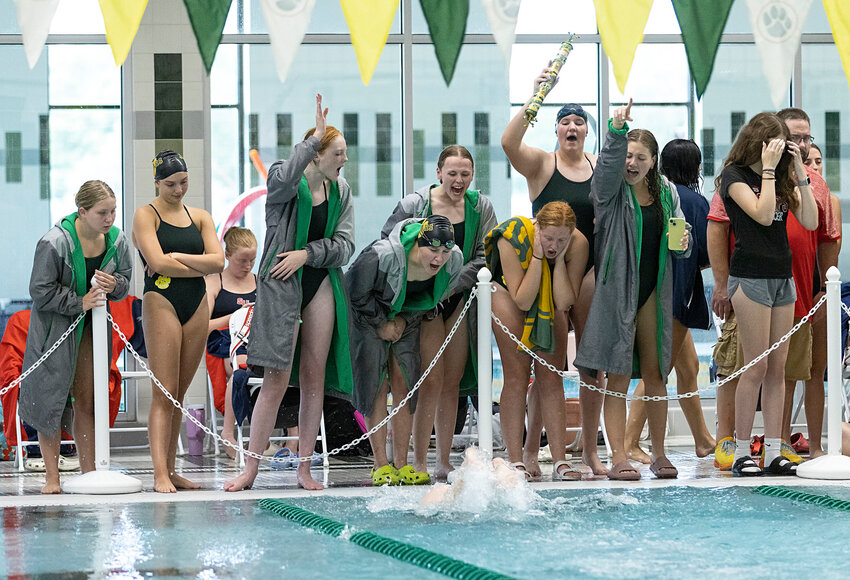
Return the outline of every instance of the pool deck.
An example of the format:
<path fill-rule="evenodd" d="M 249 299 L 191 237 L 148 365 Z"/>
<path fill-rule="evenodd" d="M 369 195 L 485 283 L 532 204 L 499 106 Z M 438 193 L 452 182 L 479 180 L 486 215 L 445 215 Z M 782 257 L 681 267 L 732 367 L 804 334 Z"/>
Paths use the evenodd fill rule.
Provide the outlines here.
<path fill-rule="evenodd" d="M 225 493 L 222 484 L 239 474 L 235 462 L 222 455 L 217 457 L 212 454 L 196 457 L 185 455 L 177 459 L 178 472 L 201 485 L 202 490 L 163 494 L 153 493 L 153 472 L 147 450 L 113 452 L 111 467 L 141 480 L 143 489 L 140 493 L 120 495 L 76 495 L 68 494 L 41 496 L 40 490 L 44 482 L 43 473 L 18 471 L 13 462 L 0 462 L 0 503 L 1 507 L 98 504 L 111 503 L 118 504 L 144 502 L 207 501 L 302 497 L 323 494 L 337 496 L 364 496 L 374 493 L 370 477 L 371 458 L 332 458 L 329 469 L 314 468 L 314 478 L 325 481 L 326 491 L 310 492 L 298 488 L 294 469 L 272 471 L 262 466 L 252 489 L 237 493 Z M 604 477 L 594 477 L 577 457 L 570 463 L 584 474 L 581 481 L 551 482 L 551 464 L 540 463 L 544 474 L 540 481 L 530 483 L 534 489 L 589 489 L 648 488 L 675 486 L 710 487 L 773 485 L 794 486 L 850 486 L 850 481 L 820 480 L 786 477 L 735 478 L 728 472 L 721 472 L 713 466 L 713 457 L 697 458 L 691 447 L 668 447 L 668 456 L 680 472 L 677 480 L 655 480 L 646 465 L 639 466 L 643 478 L 637 482 L 613 482 Z M 452 464 L 459 465 L 462 460 L 461 454 L 453 454 Z M 74 471 L 62 474 L 62 481 L 74 476 Z"/>

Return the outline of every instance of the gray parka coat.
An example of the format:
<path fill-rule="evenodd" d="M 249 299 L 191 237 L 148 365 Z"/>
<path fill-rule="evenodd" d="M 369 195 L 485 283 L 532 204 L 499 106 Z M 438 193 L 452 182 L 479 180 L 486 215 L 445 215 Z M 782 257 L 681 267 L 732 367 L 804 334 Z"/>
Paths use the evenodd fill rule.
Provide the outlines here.
<path fill-rule="evenodd" d="M 297 193 L 303 172 L 318 153 L 321 143 L 315 136 L 311 136 L 295 145 L 289 159 L 275 162 L 268 171 L 265 211 L 266 233 L 257 282 L 257 297 L 251 328 L 251 339 L 248 346 L 248 363 L 283 370 L 290 370 L 293 362 L 294 330 L 300 318 L 302 298 L 300 280 L 295 274 L 285 280 L 273 279 L 269 270 L 281 260 L 275 256 L 283 252 L 294 250 L 297 225 Z M 354 251 L 354 215 L 349 184 L 341 177 L 338 182 L 340 200 L 340 213 L 335 232 L 330 238 L 324 238 L 306 243 L 307 258 L 306 265 L 317 268 L 339 268 L 347 264 Z"/>
<path fill-rule="evenodd" d="M 402 311 L 397 316 L 405 320 L 406 326 L 400 339 L 394 343 L 382 340 L 378 334 L 379 327 L 391 319 L 392 307 L 406 283 L 407 255 L 401 240 L 401 231 L 408 223 L 424 221 L 420 218 L 403 220 L 395 225 L 388 238 L 375 241 L 363 250 L 345 274 L 347 294 L 350 300 L 351 352 L 354 377 L 353 403 L 356 409 L 366 416 L 372 413 L 378 391 L 384 378 L 388 374 L 389 351 L 391 347 L 406 380 L 408 390 L 419 380 L 421 363 L 419 334 L 422 311 Z M 442 300 L 448 297 L 450 288 L 455 288 L 463 263 L 462 252 L 455 245 L 444 268 L 451 278 Z"/>
<path fill-rule="evenodd" d="M 601 371 L 639 378 L 640 368 L 634 351 L 639 278 L 639 261 L 642 221 L 640 208 L 630 186 L 624 180 L 623 173 L 628 147 L 626 126 L 620 131 L 613 129 L 609 121 L 609 128 L 593 174 L 590 197 L 594 204 L 595 220 L 596 285 L 592 303 L 575 361 L 575 366 L 588 372 Z M 669 258 L 677 253 L 667 250 L 668 221 L 670 217 L 683 217 L 676 188 L 662 176 L 662 205 L 664 212 L 661 248 L 663 255 L 659 260 L 659 281 L 656 291 L 657 307 L 659 313 L 657 339 L 661 375 L 666 378 L 671 366 L 672 328 L 672 269 Z M 690 250 L 680 255 L 688 255 Z"/>
<path fill-rule="evenodd" d="M 76 293 L 77 278 L 86 274 L 75 270 L 72 256 L 76 246 L 70 234 L 61 224 L 68 216 L 46 233 L 37 243 L 29 288 L 33 303 L 22 370 L 29 369 L 61 336 L 83 310 L 83 297 Z M 81 322 L 78 327 L 46 360 L 23 381 L 19 393 L 18 411 L 21 419 L 38 431 L 51 434 L 59 431 L 76 370 Z M 124 234 L 114 227 L 110 231 L 115 251 L 99 269 L 115 278 L 116 286 L 106 299 L 116 302 L 124 299 L 128 293 L 133 261 L 130 244 Z M 107 332 L 110 343 L 112 332 Z M 111 354 L 111 343 L 107 352 Z"/>

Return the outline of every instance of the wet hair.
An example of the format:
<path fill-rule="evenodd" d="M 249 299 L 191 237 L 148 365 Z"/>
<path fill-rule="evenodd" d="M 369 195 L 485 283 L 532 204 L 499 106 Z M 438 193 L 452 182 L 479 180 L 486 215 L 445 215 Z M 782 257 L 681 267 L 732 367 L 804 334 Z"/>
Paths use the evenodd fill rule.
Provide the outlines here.
<path fill-rule="evenodd" d="M 660 161 L 660 172 L 671 181 L 677 184 L 683 185 L 695 191 L 700 191 L 700 176 L 701 154 L 699 147 L 692 139 L 674 139 L 667 143 L 661 152 Z"/>
<path fill-rule="evenodd" d="M 78 208 L 89 210 L 95 205 L 101 201 L 109 197 L 116 198 L 115 194 L 108 184 L 99 180 L 90 180 L 82 184 L 75 196 L 75 203 Z"/>
<path fill-rule="evenodd" d="M 160 181 L 175 173 L 182 172 L 188 172 L 187 164 L 180 154 L 172 150 L 165 150 L 158 153 L 152 161 L 154 172 L 154 181 Z"/>
<path fill-rule="evenodd" d="M 342 132 L 335 127 L 330 125 L 328 125 L 324 134 L 320 142 L 321 144 L 318 153 L 324 153 L 336 138 L 342 136 Z M 316 128 L 314 127 L 307 131 L 304 136 L 304 140 L 314 135 Z"/>
<path fill-rule="evenodd" d="M 256 248 L 258 244 L 255 236 L 250 229 L 234 226 L 226 231 L 223 237 L 223 241 L 225 245 L 225 253 L 230 256 L 236 251 L 243 248 Z"/>
<path fill-rule="evenodd" d="M 462 146 L 456 144 L 445 147 L 440 154 L 438 159 L 437 166 L 441 170 L 446 160 L 451 157 L 459 157 L 470 161 L 474 171 L 474 161 L 472 156 L 468 149 Z"/>
<path fill-rule="evenodd" d="M 657 215 L 657 223 L 659 228 L 663 228 L 664 215 L 661 200 L 661 175 L 658 168 L 658 144 L 656 139 L 650 131 L 643 129 L 633 129 L 627 135 L 627 141 L 639 143 L 645 146 L 656 160 L 650 168 L 645 178 L 650 195 L 652 199 L 652 205 Z"/>
<path fill-rule="evenodd" d="M 748 166 L 761 161 L 763 145 L 776 138 L 791 140 L 790 132 L 783 120 L 773 113 L 765 112 L 756 115 L 741 129 L 726 158 L 723 165 L 724 169 L 731 165 Z M 787 203 L 790 210 L 796 209 L 797 201 L 794 192 L 795 183 L 791 175 L 791 167 L 792 157 L 786 149 L 783 153 L 775 169 L 776 189 L 777 200 L 781 203 Z M 719 190 L 721 186 L 722 170 L 715 179 L 715 187 Z"/>
<path fill-rule="evenodd" d="M 544 205 L 537 213 L 535 217 L 538 228 L 551 226 L 558 227 L 567 227 L 575 230 L 577 221 L 574 211 L 567 202 L 559 201 L 553 201 Z"/>
<path fill-rule="evenodd" d="M 802 120 L 811 125 L 810 119 L 807 113 L 802 109 L 790 107 L 791 108 L 785 108 L 777 112 L 776 114 L 782 121 L 795 120 Z"/>
<path fill-rule="evenodd" d="M 420 231 L 417 237 L 417 246 L 434 247 L 446 246 L 450 248 L 454 246 L 454 232 L 453 227 L 449 219 L 441 215 L 435 214 L 425 218 L 422 222 Z"/>

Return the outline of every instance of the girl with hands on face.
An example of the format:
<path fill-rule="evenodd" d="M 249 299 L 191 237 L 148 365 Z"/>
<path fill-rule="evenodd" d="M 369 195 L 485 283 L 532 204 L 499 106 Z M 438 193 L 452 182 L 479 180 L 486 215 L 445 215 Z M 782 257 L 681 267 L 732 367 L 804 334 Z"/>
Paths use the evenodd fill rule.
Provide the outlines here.
<path fill-rule="evenodd" d="M 313 453 L 321 419 L 324 393 L 348 397 L 353 390 L 348 338 L 348 322 L 341 267 L 348 263 L 354 249 L 354 218 L 350 187 L 340 173 L 347 160 L 345 139 L 339 130 L 327 124 L 328 109 L 323 107 L 320 93 L 316 98 L 315 127 L 306 133 L 303 141 L 295 146 L 289 159 L 276 162 L 269 168 L 265 209 L 266 233 L 257 282 L 257 296 L 246 363 L 264 367 L 263 383 L 251 420 L 250 451 L 262 454 L 274 429 L 279 407 L 289 384 L 300 385 L 299 453 L 308 457 Z M 247 456 L 244 472 L 224 485 L 225 492 L 250 488 L 258 472 L 259 461 Z M 304 459 L 297 466 L 297 484 L 310 491 L 324 488 L 310 473 L 311 461 Z"/>
<path fill-rule="evenodd" d="M 614 111 L 593 178 L 591 192 L 596 218 L 597 281 L 584 336 L 578 347 L 575 365 L 589 374 L 607 373 L 607 390 L 625 393 L 632 377 L 643 377 L 646 393 L 651 396 L 666 395 L 665 381 L 671 367 L 672 349 L 672 258 L 689 255 L 687 231 L 681 241 L 685 249 L 678 251 L 668 250 L 668 230 L 670 217 L 683 218 L 676 187 L 658 171 L 658 144 L 650 131 L 639 129 L 630 131 L 632 99 Z M 612 465 L 607 477 L 616 480 L 639 480 L 641 475 L 629 462 L 625 446 L 626 402 L 624 398 L 606 395 L 604 408 L 606 429 L 612 449 Z M 675 478 L 678 472 L 665 455 L 664 442 L 668 403 L 664 400 L 647 404 L 652 450 L 650 470 L 657 478 Z"/>
<path fill-rule="evenodd" d="M 792 276 L 792 261 L 786 226 L 789 209 L 805 229 L 814 230 L 818 224 L 818 210 L 807 179 L 799 148 L 791 139 L 790 131 L 784 121 L 772 113 L 761 113 L 752 118 L 740 132 L 715 183 L 724 204 L 735 239 L 735 246 L 730 260 L 727 290 L 738 321 L 738 339 L 743 355 L 743 361 L 746 366 L 792 327 L 796 291 Z M 781 433 L 785 386 L 785 366 L 789 345 L 786 341 L 761 362 L 740 376 L 735 394 L 735 424 L 736 448 L 732 470 L 734 476 L 794 475 L 797 464 L 781 455 Z M 763 463 L 750 456 L 750 438 L 760 387 L 765 433 Z"/>

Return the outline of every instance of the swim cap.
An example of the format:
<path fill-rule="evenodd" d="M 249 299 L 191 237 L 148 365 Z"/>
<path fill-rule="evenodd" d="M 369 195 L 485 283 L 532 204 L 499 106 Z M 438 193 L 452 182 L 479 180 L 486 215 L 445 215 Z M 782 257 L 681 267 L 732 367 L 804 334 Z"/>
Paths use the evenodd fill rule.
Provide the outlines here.
<path fill-rule="evenodd" d="M 557 115 L 557 119 L 556 123 L 559 123 L 562 118 L 569 115 L 576 115 L 582 118 L 586 121 L 588 117 L 587 113 L 580 104 L 569 103 L 571 104 L 565 104 L 559 111 Z"/>
<path fill-rule="evenodd" d="M 154 170 L 154 179 L 157 181 L 164 179 L 177 172 L 187 172 L 188 168 L 182 156 L 171 150 L 164 150 L 157 154 L 152 162 Z"/>
<path fill-rule="evenodd" d="M 417 240 L 417 244 L 422 247 L 437 247 L 444 246 L 449 249 L 453 248 L 455 244 L 453 227 L 449 219 L 441 215 L 433 215 L 423 220 Z"/>

